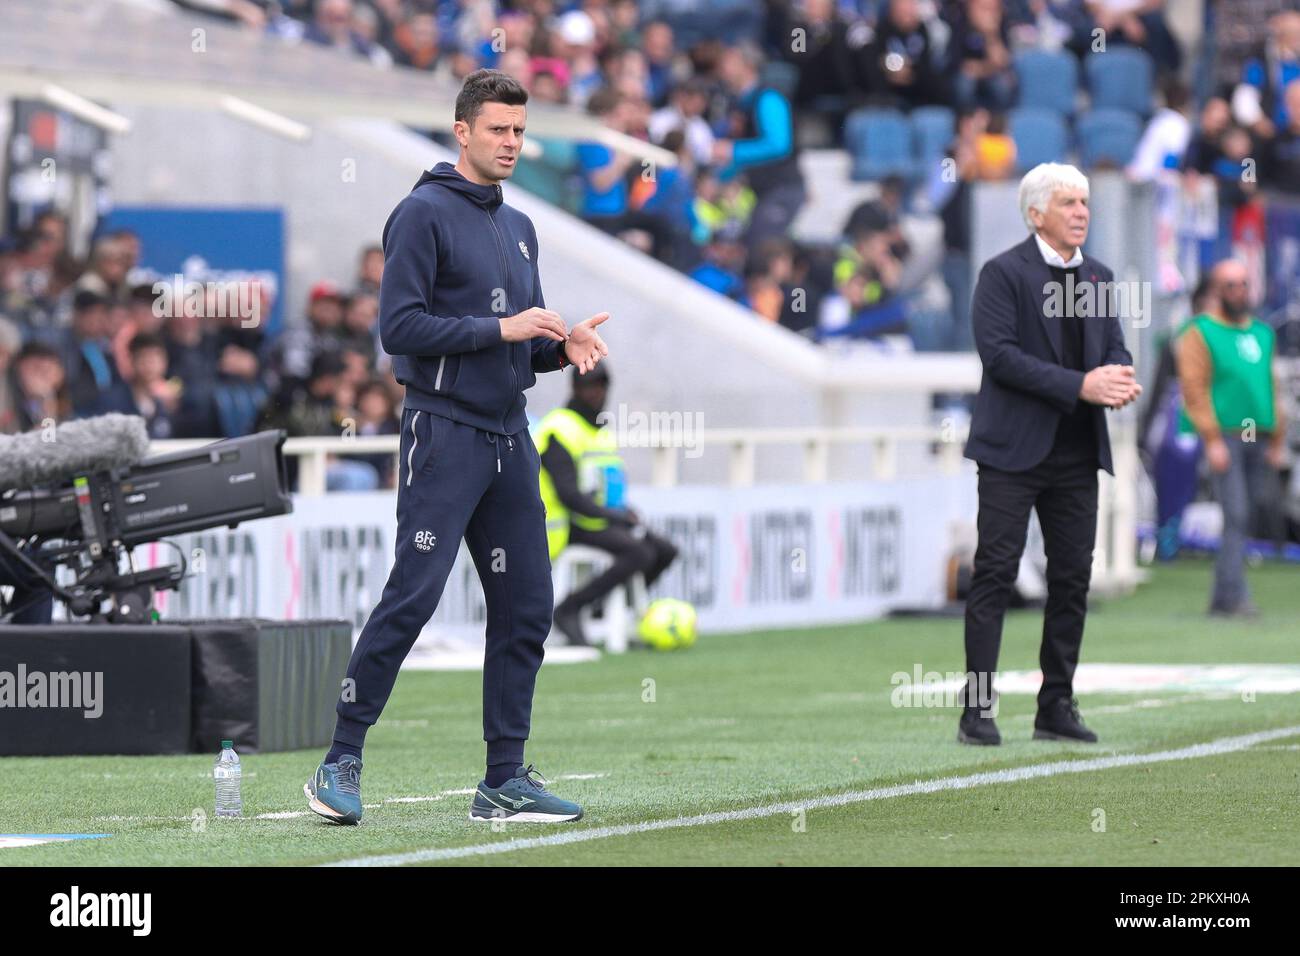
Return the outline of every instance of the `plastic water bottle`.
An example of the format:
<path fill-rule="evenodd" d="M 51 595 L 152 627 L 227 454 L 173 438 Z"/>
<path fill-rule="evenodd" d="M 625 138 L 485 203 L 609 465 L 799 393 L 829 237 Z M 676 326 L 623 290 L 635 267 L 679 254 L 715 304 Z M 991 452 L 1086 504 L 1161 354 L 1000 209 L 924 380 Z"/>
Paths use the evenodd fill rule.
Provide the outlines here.
<path fill-rule="evenodd" d="M 242 805 L 240 789 L 242 773 L 238 754 L 233 750 L 233 740 L 222 740 L 222 749 L 215 764 L 213 773 L 216 790 L 216 817 L 237 817 L 241 815 Z"/>

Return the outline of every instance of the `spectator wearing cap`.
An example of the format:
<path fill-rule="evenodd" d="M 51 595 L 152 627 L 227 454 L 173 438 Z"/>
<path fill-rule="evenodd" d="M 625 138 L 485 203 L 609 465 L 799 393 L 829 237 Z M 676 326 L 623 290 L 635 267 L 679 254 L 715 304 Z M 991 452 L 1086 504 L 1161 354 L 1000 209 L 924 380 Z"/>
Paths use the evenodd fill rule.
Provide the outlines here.
<path fill-rule="evenodd" d="M 94 414 L 104 414 L 113 412 L 143 417 L 149 437 L 156 440 L 170 439 L 176 436 L 175 418 L 180 411 L 182 387 L 180 381 L 167 378 L 167 349 L 165 340 L 156 333 L 145 332 L 134 335 L 129 344 L 130 364 L 124 381 L 117 382 L 102 395 Z"/>
<path fill-rule="evenodd" d="M 751 44 L 725 50 L 718 67 L 719 76 L 734 98 L 731 116 L 732 138 L 717 140 L 714 147 L 714 161 L 720 165 L 719 176 L 724 182 L 742 174 L 754 192 L 757 200 L 747 237 L 749 248 L 754 249 L 766 239 L 785 235 L 806 200 L 804 180 L 798 164 L 798 155 L 791 104 L 781 92 L 760 82 L 762 54 Z"/>
<path fill-rule="evenodd" d="M 109 300 L 96 292 L 84 289 L 74 295 L 72 325 L 62 336 L 61 347 L 62 362 L 67 372 L 68 385 L 74 412 L 79 415 L 91 414 L 99 404 L 101 394 L 120 381 L 109 347 Z"/>
<path fill-rule="evenodd" d="M 325 280 L 315 284 L 309 292 L 307 321 L 287 329 L 271 349 L 269 364 L 277 389 L 291 389 L 308 378 L 314 357 L 326 351 L 336 351 L 342 346 L 344 305 L 345 299 L 339 287 L 331 281 Z"/>
<path fill-rule="evenodd" d="M 589 98 L 604 85 L 605 80 L 599 64 L 596 46 L 596 28 L 590 16 L 582 10 L 572 10 L 559 17 L 556 30 L 552 33 L 554 53 L 570 65 L 570 78 L 568 86 L 569 101 L 576 106 L 585 107 Z"/>
<path fill-rule="evenodd" d="M 560 105 L 568 103 L 566 87 L 568 73 L 567 66 L 560 61 L 546 58 L 534 58 L 530 65 L 532 82 L 529 92 L 532 100 Z"/>

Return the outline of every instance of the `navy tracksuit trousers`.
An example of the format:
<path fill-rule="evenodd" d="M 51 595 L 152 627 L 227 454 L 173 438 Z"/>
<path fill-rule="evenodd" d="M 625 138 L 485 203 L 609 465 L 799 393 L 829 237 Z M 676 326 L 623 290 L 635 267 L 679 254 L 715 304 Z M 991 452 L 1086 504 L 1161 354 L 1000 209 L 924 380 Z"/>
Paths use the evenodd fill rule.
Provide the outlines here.
<path fill-rule="evenodd" d="M 489 432 L 423 411 L 407 408 L 402 416 L 395 561 L 380 601 L 363 629 L 350 661 L 344 691 L 337 706 L 336 739 L 361 747 L 367 729 L 377 721 L 389 697 L 402 662 L 438 604 L 461 542 L 465 538 L 484 590 L 487 616 L 483 687 L 483 723 L 489 763 L 522 763 L 524 742 L 528 736 L 535 681 L 552 621 L 553 595 L 544 510 L 538 488 L 540 457 L 526 428 L 510 436 Z"/>

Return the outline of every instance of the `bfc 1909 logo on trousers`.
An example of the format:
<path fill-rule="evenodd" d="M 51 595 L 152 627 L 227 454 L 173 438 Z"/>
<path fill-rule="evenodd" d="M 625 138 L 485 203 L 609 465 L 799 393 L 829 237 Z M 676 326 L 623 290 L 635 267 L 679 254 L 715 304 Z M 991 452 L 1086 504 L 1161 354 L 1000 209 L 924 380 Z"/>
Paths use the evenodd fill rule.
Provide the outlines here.
<path fill-rule="evenodd" d="M 432 551 L 436 543 L 436 537 L 431 531 L 423 530 L 415 534 L 413 542 L 414 546 L 418 551 L 426 553 Z"/>

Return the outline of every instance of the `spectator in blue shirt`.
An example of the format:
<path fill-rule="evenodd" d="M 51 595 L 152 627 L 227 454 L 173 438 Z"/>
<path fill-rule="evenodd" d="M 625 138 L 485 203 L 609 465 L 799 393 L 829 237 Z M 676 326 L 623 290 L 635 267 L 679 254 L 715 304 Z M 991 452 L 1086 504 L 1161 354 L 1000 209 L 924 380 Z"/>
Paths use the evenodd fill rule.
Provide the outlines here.
<path fill-rule="evenodd" d="M 595 142 L 584 142 L 577 147 L 577 158 L 584 185 L 584 192 L 581 213 L 585 220 L 612 235 L 619 236 L 640 246 L 662 261 L 672 262 L 674 239 L 670 225 L 663 215 L 632 208 L 630 202 L 630 181 L 645 169 L 635 156 Z M 615 132 L 626 133 L 629 120 L 627 99 L 613 90 L 603 89 L 593 94 L 588 104 L 589 111 Z M 637 242 L 633 232 L 645 235 L 646 242 Z"/>
<path fill-rule="evenodd" d="M 718 177 L 727 182 L 742 172 L 755 193 L 757 201 L 747 238 L 749 249 L 754 250 L 767 239 L 784 236 L 806 199 L 806 191 L 799 165 L 792 110 L 789 100 L 780 92 L 759 82 L 762 57 L 757 48 L 745 44 L 724 51 L 718 66 L 719 76 L 735 98 L 731 121 L 732 138 L 715 141 L 714 161 L 722 166 Z"/>

